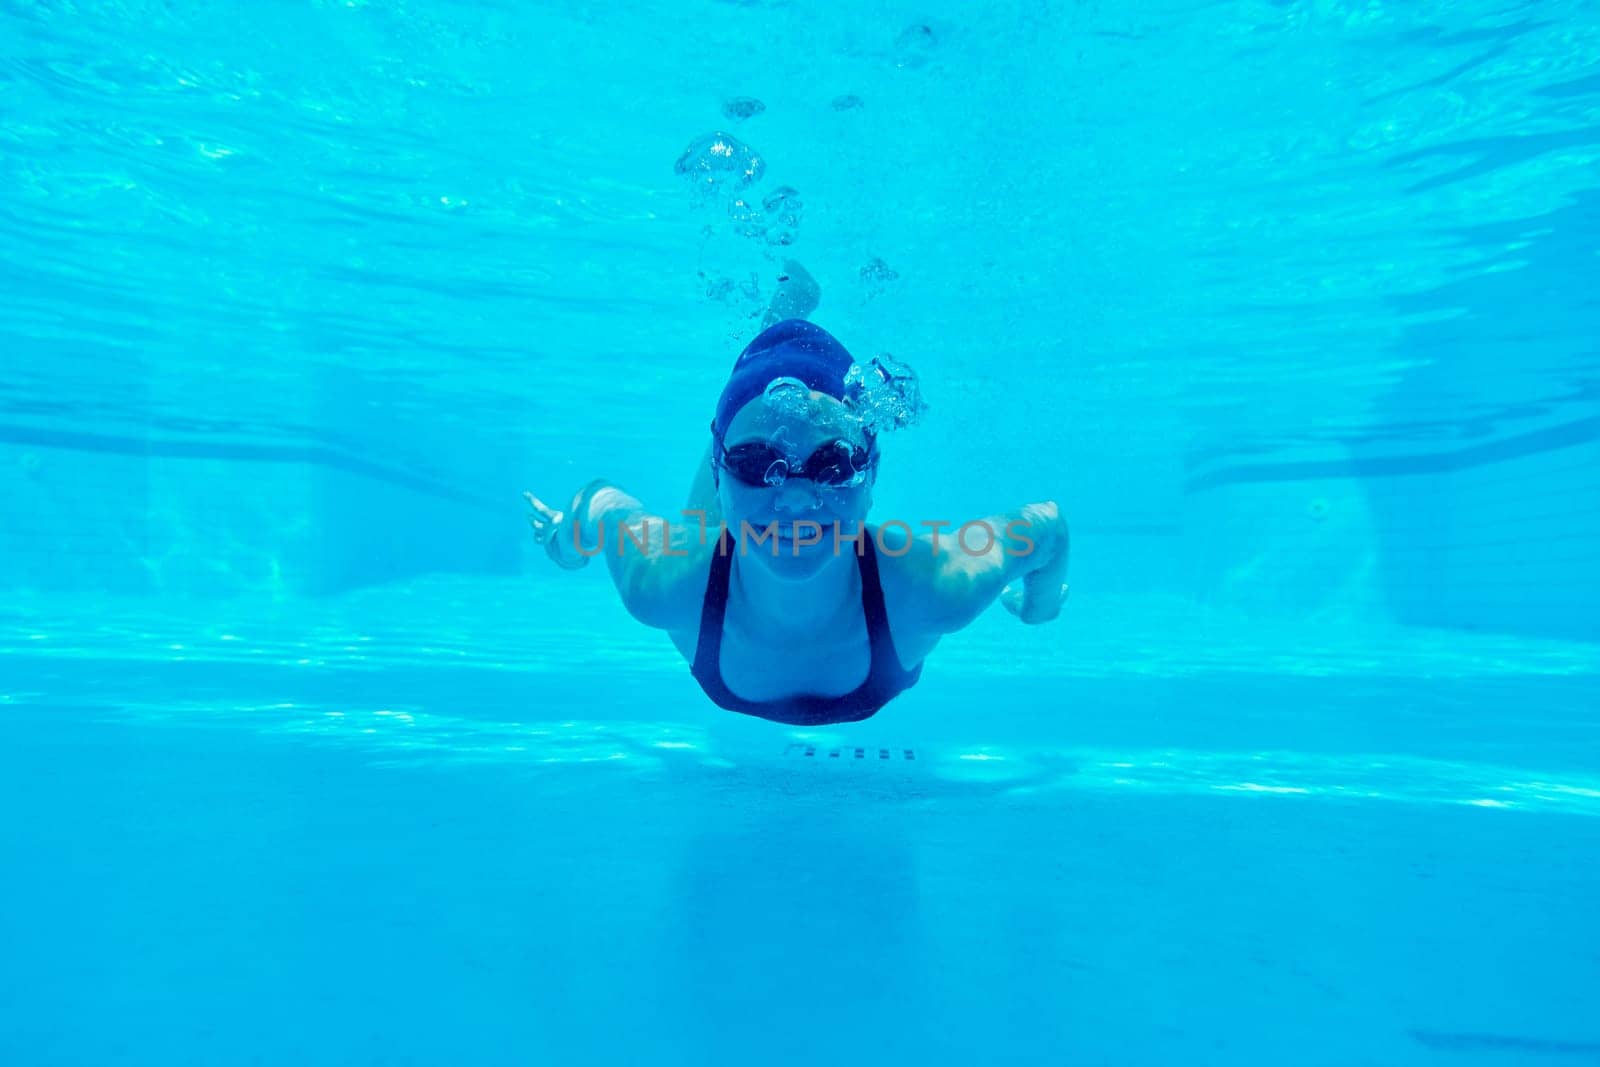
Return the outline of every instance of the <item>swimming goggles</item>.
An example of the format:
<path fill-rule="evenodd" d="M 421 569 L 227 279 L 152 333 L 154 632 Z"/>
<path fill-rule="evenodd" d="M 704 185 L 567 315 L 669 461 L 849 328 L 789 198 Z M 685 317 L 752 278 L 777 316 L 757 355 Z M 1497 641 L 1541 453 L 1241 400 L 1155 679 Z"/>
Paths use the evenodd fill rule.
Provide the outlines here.
<path fill-rule="evenodd" d="M 721 450 L 720 465 L 740 482 L 753 487 L 781 486 L 789 477 L 800 477 L 821 485 L 838 488 L 860 485 L 864 482 L 876 458 L 868 449 L 844 440 L 835 440 L 819 446 L 797 469 L 791 469 L 790 458 L 783 452 L 768 442 L 746 442 Z"/>

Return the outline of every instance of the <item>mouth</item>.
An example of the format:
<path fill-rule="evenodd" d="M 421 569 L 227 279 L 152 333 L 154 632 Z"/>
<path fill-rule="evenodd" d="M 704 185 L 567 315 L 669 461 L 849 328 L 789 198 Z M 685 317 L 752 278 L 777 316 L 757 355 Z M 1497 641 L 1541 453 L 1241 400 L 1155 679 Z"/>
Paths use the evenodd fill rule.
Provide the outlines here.
<path fill-rule="evenodd" d="M 812 547 L 816 544 L 820 544 L 821 540 L 811 540 L 819 534 L 809 526 L 798 532 L 793 523 L 778 523 L 774 525 L 775 535 L 774 540 L 786 551 L 793 549 L 799 541 L 799 537 L 803 534 L 807 539 L 801 547 Z"/>

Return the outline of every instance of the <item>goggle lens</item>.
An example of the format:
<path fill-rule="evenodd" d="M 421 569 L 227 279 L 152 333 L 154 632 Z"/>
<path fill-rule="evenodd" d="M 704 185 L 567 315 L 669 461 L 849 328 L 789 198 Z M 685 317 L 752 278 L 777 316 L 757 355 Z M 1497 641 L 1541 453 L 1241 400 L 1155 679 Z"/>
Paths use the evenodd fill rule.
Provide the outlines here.
<path fill-rule="evenodd" d="M 791 476 L 801 477 L 823 485 L 837 488 L 863 484 L 873 460 L 867 449 L 846 441 L 837 440 L 821 446 L 810 455 L 797 471 L 791 471 L 788 456 L 766 442 L 751 442 L 738 445 L 724 451 L 723 466 L 739 481 L 752 486 L 780 486 Z"/>

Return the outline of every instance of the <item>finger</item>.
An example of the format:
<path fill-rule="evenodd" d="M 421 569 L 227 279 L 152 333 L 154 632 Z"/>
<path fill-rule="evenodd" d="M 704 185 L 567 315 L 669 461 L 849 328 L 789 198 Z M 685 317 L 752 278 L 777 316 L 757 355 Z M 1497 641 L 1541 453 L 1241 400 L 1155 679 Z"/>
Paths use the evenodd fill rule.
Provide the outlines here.
<path fill-rule="evenodd" d="M 1067 584 L 1062 584 L 1057 597 L 1047 604 L 1041 604 L 1037 606 L 1030 621 L 1037 623 L 1052 621 L 1060 616 L 1066 594 Z"/>
<path fill-rule="evenodd" d="M 560 512 L 546 504 L 530 492 L 524 492 L 524 496 L 532 508 L 548 521 L 557 521 L 560 516 Z"/>

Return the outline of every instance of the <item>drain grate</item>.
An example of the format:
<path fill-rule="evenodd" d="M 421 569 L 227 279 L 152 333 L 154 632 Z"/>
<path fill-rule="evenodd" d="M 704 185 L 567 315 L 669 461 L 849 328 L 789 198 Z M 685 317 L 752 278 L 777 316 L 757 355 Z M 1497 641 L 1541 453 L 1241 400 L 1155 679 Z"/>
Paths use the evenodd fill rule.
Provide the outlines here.
<path fill-rule="evenodd" d="M 905 761 L 915 761 L 917 757 L 914 749 L 907 747 L 844 746 L 819 748 L 811 744 L 795 742 L 788 745 L 785 750 L 785 756 L 796 758 L 823 758 L 835 760 L 865 760 L 869 759 Z"/>

